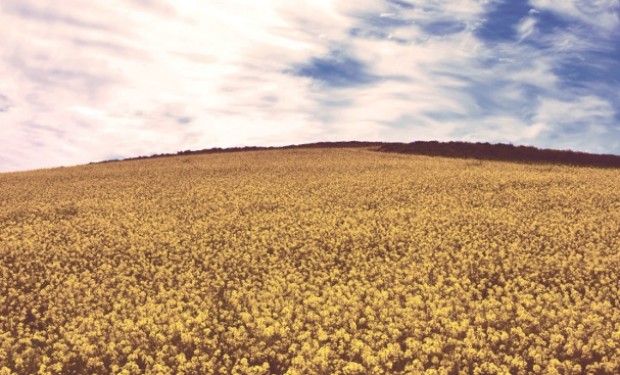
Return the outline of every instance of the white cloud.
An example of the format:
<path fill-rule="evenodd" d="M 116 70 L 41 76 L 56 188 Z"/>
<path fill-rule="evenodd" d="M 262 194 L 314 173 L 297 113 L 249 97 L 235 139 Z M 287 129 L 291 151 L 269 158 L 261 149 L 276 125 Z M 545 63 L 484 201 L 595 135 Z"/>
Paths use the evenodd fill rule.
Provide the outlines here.
<path fill-rule="evenodd" d="M 551 11 L 564 16 L 584 22 L 607 31 L 617 28 L 620 24 L 618 13 L 620 6 L 617 0 L 529 0 L 530 5 L 537 9 Z"/>
<path fill-rule="evenodd" d="M 595 124 L 598 122 L 603 122 L 612 121 L 614 114 L 613 106 L 606 100 L 595 96 L 586 96 L 567 101 L 563 101 L 555 99 L 546 99 L 541 102 L 535 117 L 536 122 L 545 124 L 553 128 L 558 129 L 563 124 L 567 123 L 590 124 Z"/>
<path fill-rule="evenodd" d="M 517 29 L 519 34 L 519 42 L 521 42 L 529 37 L 533 34 L 535 33 L 537 20 L 533 17 L 527 17 L 522 20 Z"/>
<path fill-rule="evenodd" d="M 179 149 L 246 144 L 283 143 L 277 138 L 310 139 L 317 136 L 315 125 L 308 114 L 317 110 L 306 87 L 310 85 L 281 72 L 291 64 L 303 62 L 328 50 L 317 38 L 322 33 L 340 39 L 348 26 L 345 16 L 328 1 L 294 6 L 285 1 L 262 2 L 148 2 L 117 0 L 86 6 L 78 1 L 52 1 L 44 5 L 39 2 L 15 0 L 6 3 L 0 21 L 10 32 L 1 34 L 0 70 L 6 73 L 0 87 L 0 93 L 15 100 L 16 109 L 9 114 L 3 113 L 1 132 L 5 143 L 0 155 L 2 169 L 71 164 L 104 158 L 110 154 L 134 155 L 175 151 Z M 46 151 L 31 149 L 31 154 L 9 160 L 9 155 L 19 154 L 33 140 Z M 63 133 L 44 132 L 30 126 L 37 122 Z M 75 151 L 77 141 L 84 142 L 82 153 Z M 322 15 L 308 19 L 307 14 Z"/>
<path fill-rule="evenodd" d="M 539 123 L 529 124 L 517 117 L 509 116 L 488 116 L 478 123 L 476 127 L 472 127 L 472 130 L 461 138 L 468 141 L 485 142 L 515 143 L 524 144 L 528 144 L 550 128 L 545 124 Z"/>
<path fill-rule="evenodd" d="M 465 139 L 533 142 L 566 124 L 551 115 L 557 109 L 586 120 L 581 114 L 596 115 L 607 125 L 614 106 L 562 90 L 556 68 L 564 53 L 593 49 L 593 40 L 583 40 L 572 30 L 540 36 L 533 12 L 516 26 L 522 43 L 498 43 L 490 48 L 475 33 L 493 2 L 480 0 L 416 1 L 413 7 L 401 7 L 385 1 L 321 0 L 309 2 L 233 0 L 229 1 L 115 0 L 86 4 L 78 0 L 4 0 L 0 12 L 4 32 L 0 33 L 0 140 L 0 171 L 81 163 L 115 156 L 131 156 L 191 149 L 247 145 L 277 145 L 325 140 L 366 140 Z M 294 72 L 296 68 L 323 61 L 337 53 L 360 65 L 367 82 L 337 87 Z M 583 14 L 598 14 L 605 29 L 613 26 L 613 17 L 601 13 L 615 4 L 601 0 L 589 11 L 578 1 L 532 0 L 531 6 L 584 20 Z M 527 44 L 532 38 L 553 46 L 543 52 Z M 439 24 L 446 32 L 428 31 Z M 354 37 L 356 28 L 364 32 Z"/>
<path fill-rule="evenodd" d="M 565 100 L 560 100 L 548 98 L 541 101 L 533 118 L 533 125 L 545 128 L 547 141 L 550 145 L 559 144 L 564 148 L 594 152 L 605 153 L 610 151 L 603 146 L 605 140 L 614 141 L 614 135 L 609 131 L 615 127 L 614 108 L 608 100 L 594 96 L 586 96 Z"/>

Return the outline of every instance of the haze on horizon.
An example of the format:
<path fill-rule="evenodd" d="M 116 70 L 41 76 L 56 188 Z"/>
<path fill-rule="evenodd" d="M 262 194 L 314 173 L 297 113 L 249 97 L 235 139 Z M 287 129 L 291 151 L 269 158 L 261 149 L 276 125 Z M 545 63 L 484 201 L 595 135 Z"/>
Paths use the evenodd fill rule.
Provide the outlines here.
<path fill-rule="evenodd" d="M 456 140 L 510 143 L 620 155 L 620 4 L 619 0 L 450 0 L 439 2 L 428 0 L 314 1 L 303 3 L 280 0 L 249 1 L 117 0 L 84 2 L 77 0 L 3 0 L 0 4 L 0 77 L 0 172 L 32 169 L 191 149 L 242 146 L 273 146 L 323 141 L 373 141 Z"/>

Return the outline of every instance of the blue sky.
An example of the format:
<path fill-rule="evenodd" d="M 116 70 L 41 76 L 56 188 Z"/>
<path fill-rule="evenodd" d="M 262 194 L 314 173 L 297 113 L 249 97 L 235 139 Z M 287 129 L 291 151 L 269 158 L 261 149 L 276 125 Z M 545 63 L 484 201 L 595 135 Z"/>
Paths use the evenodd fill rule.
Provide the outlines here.
<path fill-rule="evenodd" d="M 534 0 L 524 1 L 478 0 L 413 1 L 397 0 L 330 1 L 248 0 L 113 0 L 84 2 L 80 0 L 3 0 L 0 4 L 0 148 L 0 172 L 78 164 L 105 159 L 193 149 L 254 145 L 282 145 L 320 141 L 365 140 L 409 142 L 416 140 L 459 140 L 512 143 L 620 155 L 620 4 L 618 0 Z"/>

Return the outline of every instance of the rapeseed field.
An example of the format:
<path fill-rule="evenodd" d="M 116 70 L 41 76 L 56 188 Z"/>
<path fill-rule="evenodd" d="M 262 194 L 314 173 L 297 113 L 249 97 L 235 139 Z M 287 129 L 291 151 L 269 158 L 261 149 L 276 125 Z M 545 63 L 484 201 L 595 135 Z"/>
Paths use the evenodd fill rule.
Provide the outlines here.
<path fill-rule="evenodd" d="M 16 173 L 0 174 L 0 374 L 551 374 L 619 374 L 620 367 L 620 170 L 550 165 L 531 165 L 381 153 L 363 149 L 293 149 L 170 157 Z"/>

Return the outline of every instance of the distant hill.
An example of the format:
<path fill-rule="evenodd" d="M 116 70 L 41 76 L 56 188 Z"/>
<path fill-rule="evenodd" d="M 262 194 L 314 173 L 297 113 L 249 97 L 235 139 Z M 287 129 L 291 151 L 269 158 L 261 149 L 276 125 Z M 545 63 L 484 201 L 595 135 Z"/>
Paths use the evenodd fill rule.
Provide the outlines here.
<path fill-rule="evenodd" d="M 508 144 L 496 144 L 484 143 L 421 141 L 409 143 L 386 143 L 379 146 L 379 151 L 421 155 L 460 158 L 472 158 L 482 160 L 489 160 L 534 163 L 549 163 L 585 166 L 608 167 L 620 168 L 620 156 L 607 154 L 595 154 L 565 150 L 541 149 L 530 146 L 516 146 Z"/>
<path fill-rule="evenodd" d="M 197 150 L 188 150 L 165 154 L 158 154 L 129 158 L 121 160 L 131 160 L 188 155 L 255 151 L 279 149 L 326 148 L 367 148 L 381 152 L 387 152 L 456 158 L 469 158 L 481 160 L 486 160 L 528 163 L 543 163 L 614 168 L 620 167 L 620 156 L 608 154 L 596 154 L 566 150 L 542 149 L 531 146 L 517 146 L 510 144 L 501 144 L 461 142 L 416 141 L 409 143 L 349 141 L 347 142 L 323 142 L 275 147 L 262 147 L 258 146 L 223 148 L 216 148 Z M 116 161 L 120 160 L 107 160 L 102 163 Z"/>

